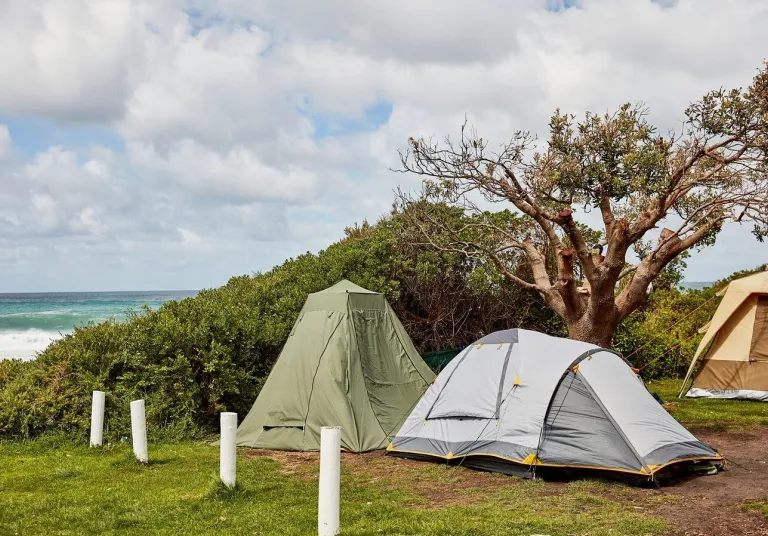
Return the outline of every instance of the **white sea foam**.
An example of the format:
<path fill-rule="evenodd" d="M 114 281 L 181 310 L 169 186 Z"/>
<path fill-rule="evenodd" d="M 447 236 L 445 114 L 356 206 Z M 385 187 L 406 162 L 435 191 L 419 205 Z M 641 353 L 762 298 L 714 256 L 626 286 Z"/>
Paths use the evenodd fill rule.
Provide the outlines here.
<path fill-rule="evenodd" d="M 17 331 L 7 330 L 0 330 L 0 359 L 17 358 L 24 360 L 34 359 L 37 353 L 43 350 L 53 341 L 63 336 L 59 332 L 47 331 L 32 328 L 34 329 L 30 329 Z"/>

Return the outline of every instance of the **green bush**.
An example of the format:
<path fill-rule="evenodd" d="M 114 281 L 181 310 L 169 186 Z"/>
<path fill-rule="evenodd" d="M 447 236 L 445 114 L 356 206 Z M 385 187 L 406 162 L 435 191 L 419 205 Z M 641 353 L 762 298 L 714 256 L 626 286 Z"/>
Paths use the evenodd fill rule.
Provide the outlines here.
<path fill-rule="evenodd" d="M 166 303 L 156 311 L 144 310 L 133 313 L 126 322 L 109 322 L 82 327 L 49 346 L 35 361 L 29 363 L 5 362 L 0 366 L 0 438 L 37 436 L 50 431 L 87 435 L 92 390 L 105 390 L 107 409 L 105 436 L 112 439 L 130 433 L 129 401 L 144 397 L 149 425 L 186 436 L 215 429 L 218 412 L 229 409 L 244 417 L 257 396 L 307 296 L 346 278 L 365 287 L 385 294 L 421 352 L 468 344 L 490 331 L 519 325 L 557 333 L 562 327 L 536 295 L 505 283 L 484 266 L 450 254 L 439 254 L 408 246 L 400 237 L 399 216 L 347 230 L 347 237 L 316 255 L 306 253 L 267 272 L 232 278 L 224 287 L 201 291 L 196 297 Z"/>
<path fill-rule="evenodd" d="M 702 290 L 692 290 L 682 291 L 675 289 L 665 290 L 655 293 L 644 308 L 631 315 L 619 328 L 614 338 L 614 348 L 628 358 L 634 367 L 642 369 L 642 376 L 645 380 L 664 378 L 678 378 L 684 376 L 701 338 L 698 329 L 707 323 L 716 309 L 718 301 L 712 288 Z"/>
<path fill-rule="evenodd" d="M 132 313 L 126 322 L 111 321 L 79 328 L 51 345 L 32 362 L 0 361 L 0 438 L 30 438 L 51 432 L 86 436 L 89 425 L 92 390 L 106 391 L 105 437 L 113 440 L 130 432 L 129 402 L 139 398 L 145 399 L 149 426 L 166 434 L 186 437 L 215 430 L 219 411 L 236 411 L 242 419 L 253 404 L 308 294 L 329 287 L 344 278 L 385 295 L 421 353 L 464 346 L 493 331 L 519 326 L 561 336 L 566 334 L 562 321 L 548 309 L 539 295 L 506 282 L 492 267 L 457 254 L 417 247 L 399 213 L 371 225 L 367 223 L 346 230 L 346 237 L 318 254 L 302 254 L 265 273 L 234 277 L 223 287 L 201 291 L 196 297 L 166 303 L 154 312 L 146 309 Z M 619 328 L 614 346 L 626 356 L 640 349 L 630 360 L 638 367 L 651 363 L 644 371 L 644 378 L 679 376 L 687 367 L 700 338 L 695 330 L 709 319 L 717 304 L 713 289 L 685 292 L 671 288 L 655 292 L 647 306 L 635 313 Z M 460 210 L 446 208 L 447 217 L 464 218 Z M 705 303 L 693 316 L 686 313 Z M 531 277 L 520 268 L 519 277 Z"/>

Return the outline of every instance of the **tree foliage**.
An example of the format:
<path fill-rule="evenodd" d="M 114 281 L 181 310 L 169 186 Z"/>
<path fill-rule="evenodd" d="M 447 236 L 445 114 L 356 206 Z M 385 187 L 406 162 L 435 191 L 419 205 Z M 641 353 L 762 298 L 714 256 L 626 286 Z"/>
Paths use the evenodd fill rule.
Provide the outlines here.
<path fill-rule="evenodd" d="M 530 133 L 519 131 L 497 149 L 464 125 L 459 138 L 438 143 L 426 138 L 410 138 L 408 151 L 401 153 L 401 172 L 417 174 L 423 178 L 423 190 L 417 198 L 400 193 L 401 208 L 426 242 L 437 249 L 491 262 L 507 280 L 540 294 L 567 325 L 571 337 L 609 347 L 616 327 L 646 301 L 650 286 L 670 264 L 687 251 L 712 244 L 725 222 L 752 222 L 755 237 L 761 241 L 768 235 L 768 66 L 759 73 L 747 89 L 715 90 L 687 108 L 684 127 L 679 134 L 660 135 L 648 120 L 648 112 L 642 105 L 625 104 L 612 114 L 588 114 L 581 120 L 557 110 L 551 118 L 547 143 L 541 147 Z M 446 220 L 432 208 L 443 203 L 466 210 L 474 219 L 469 223 Z M 598 237 L 574 216 L 596 211 L 603 223 Z M 483 202 L 506 204 L 515 214 L 501 219 L 479 205 Z M 523 259 L 530 267 L 531 278 L 520 277 L 508 268 Z M 627 263 L 632 249 L 641 259 L 635 266 Z"/>

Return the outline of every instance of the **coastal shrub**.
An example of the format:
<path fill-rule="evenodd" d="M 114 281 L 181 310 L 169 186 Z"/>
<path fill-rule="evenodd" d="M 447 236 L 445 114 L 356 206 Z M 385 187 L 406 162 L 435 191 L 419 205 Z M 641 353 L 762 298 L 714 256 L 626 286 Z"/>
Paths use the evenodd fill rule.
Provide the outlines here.
<path fill-rule="evenodd" d="M 424 252 L 402 240 L 397 214 L 372 225 L 367 223 L 348 229 L 345 238 L 318 254 L 302 254 L 265 273 L 234 277 L 223 287 L 201 291 L 196 297 L 168 302 L 156 310 L 133 311 L 125 322 L 112 321 L 82 327 L 52 344 L 31 363 L 10 362 L 0 367 L 0 437 L 33 437 L 52 430 L 87 437 L 92 390 L 106 391 L 105 438 L 114 439 L 130 433 L 129 402 L 139 398 L 145 399 L 148 425 L 188 436 L 216 429 L 217 415 L 222 410 L 236 411 L 242 419 L 253 403 L 309 293 L 325 289 L 343 278 L 385 294 L 421 352 L 464 345 L 493 330 L 521 326 L 559 334 L 562 326 L 534 294 L 509 285 L 479 264 L 455 255 Z"/>
<path fill-rule="evenodd" d="M 715 298 L 715 291 L 711 288 L 703 290 L 692 290 L 682 291 L 675 289 L 661 291 L 654 294 L 647 305 L 634 313 L 620 326 L 614 337 L 614 348 L 628 358 L 634 367 L 642 369 L 641 376 L 646 380 L 665 378 L 679 378 L 684 376 L 702 336 L 697 329 L 706 324 L 716 308 L 719 300 Z"/>
<path fill-rule="evenodd" d="M 92 390 L 106 391 L 105 439 L 114 440 L 130 434 L 129 401 L 143 397 L 146 402 L 147 420 L 154 433 L 188 437 L 217 430 L 217 413 L 229 409 L 244 418 L 263 385 L 307 296 L 346 278 L 364 287 L 384 293 L 421 353 L 463 346 L 494 330 L 521 327 L 564 337 L 564 326 L 537 294 L 508 283 L 481 262 L 450 252 L 436 252 L 415 246 L 397 213 L 372 225 L 366 222 L 348 229 L 344 238 L 318 254 L 308 253 L 289 260 L 267 272 L 234 277 L 221 288 L 203 290 L 195 297 L 166 303 L 158 309 L 133 311 L 125 322 L 111 321 L 81 327 L 52 344 L 32 362 L 0 361 L 0 438 L 28 438 L 51 432 L 88 437 Z M 680 276 L 670 272 L 668 286 L 654 292 L 646 305 L 626 320 L 617 333 L 613 345 L 626 356 L 640 349 L 630 360 L 637 368 L 649 364 L 642 372 L 645 379 L 680 376 L 685 371 L 701 336 L 695 330 L 708 321 L 719 301 L 714 295 L 728 280 L 702 291 L 682 291 L 674 287 Z M 452 210 L 451 217 L 462 218 L 461 211 Z M 521 267 L 516 275 L 530 278 Z M 748 275 L 742 271 L 731 278 Z"/>

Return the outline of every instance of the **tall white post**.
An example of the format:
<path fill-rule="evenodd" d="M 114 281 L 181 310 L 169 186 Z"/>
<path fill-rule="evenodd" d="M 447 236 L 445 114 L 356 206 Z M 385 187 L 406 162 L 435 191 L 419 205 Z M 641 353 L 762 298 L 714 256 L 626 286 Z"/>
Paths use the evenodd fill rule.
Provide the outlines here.
<path fill-rule="evenodd" d="M 321 427 L 320 465 L 318 511 L 318 530 L 319 536 L 337 536 L 340 532 L 339 510 L 340 498 L 340 439 L 341 427 Z"/>
<path fill-rule="evenodd" d="M 148 463 L 147 437 L 146 432 L 145 401 L 143 399 L 130 402 L 133 448 L 135 455 L 138 461 L 144 463 Z"/>
<path fill-rule="evenodd" d="M 237 413 L 229 412 L 221 412 L 220 417 L 221 436 L 220 439 L 220 478 L 224 485 L 230 489 L 235 487 L 236 479 L 236 442 L 237 420 Z"/>
<path fill-rule="evenodd" d="M 92 398 L 92 411 L 91 418 L 90 441 L 90 446 L 102 446 L 103 442 L 103 429 L 105 402 L 105 393 L 101 391 L 93 391 Z"/>

